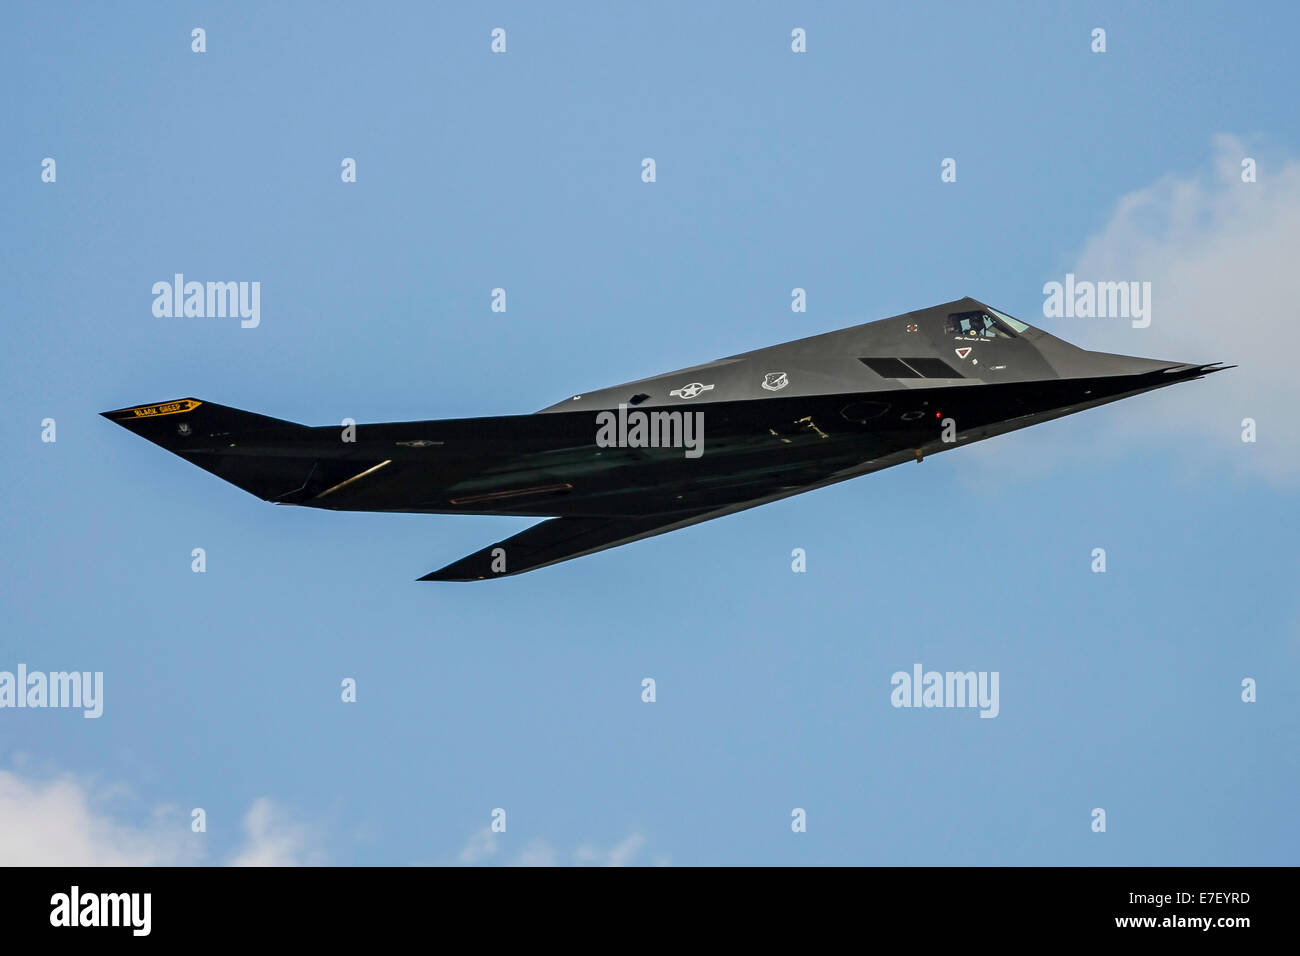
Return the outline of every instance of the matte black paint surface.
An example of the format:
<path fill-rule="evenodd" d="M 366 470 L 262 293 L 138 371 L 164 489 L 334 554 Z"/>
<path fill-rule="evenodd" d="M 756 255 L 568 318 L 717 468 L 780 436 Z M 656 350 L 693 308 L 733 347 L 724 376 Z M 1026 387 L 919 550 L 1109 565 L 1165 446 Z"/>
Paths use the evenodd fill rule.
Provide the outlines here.
<path fill-rule="evenodd" d="M 985 339 L 952 334 L 950 316 L 988 308 L 970 298 L 571 398 L 532 415 L 357 425 L 354 442 L 344 442 L 341 426 L 312 428 L 193 399 L 103 413 L 108 418 L 268 502 L 338 510 L 539 516 L 552 518 L 421 579 L 465 581 L 514 574 L 693 524 L 1163 386 L 1201 377 L 1222 368 L 1087 352 L 1034 328 Z M 638 412 L 703 413 L 703 453 L 693 459 L 678 448 L 598 447 L 598 417 L 622 404 Z M 947 419 L 955 441 L 942 441 Z"/>

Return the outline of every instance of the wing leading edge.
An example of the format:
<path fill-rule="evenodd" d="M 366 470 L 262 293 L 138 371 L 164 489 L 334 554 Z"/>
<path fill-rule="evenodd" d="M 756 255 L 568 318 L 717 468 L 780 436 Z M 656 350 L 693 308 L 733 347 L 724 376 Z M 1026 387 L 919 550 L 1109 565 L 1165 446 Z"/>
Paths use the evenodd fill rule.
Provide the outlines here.
<path fill-rule="evenodd" d="M 664 533 L 719 516 L 731 509 L 716 509 L 707 511 L 679 512 L 670 515 L 595 517 L 563 517 L 546 520 L 504 540 L 491 545 L 420 578 L 421 581 L 445 581 L 466 582 L 514 575 Z"/>
<path fill-rule="evenodd" d="M 716 508 L 638 516 L 562 517 L 545 520 L 509 538 L 491 545 L 418 579 L 422 581 L 443 581 L 464 582 L 511 576 L 708 521 L 828 485 L 835 484 L 898 462 L 909 456 L 911 452 L 883 457 L 876 461 L 838 471 L 812 482 L 782 488 L 769 494 Z"/>

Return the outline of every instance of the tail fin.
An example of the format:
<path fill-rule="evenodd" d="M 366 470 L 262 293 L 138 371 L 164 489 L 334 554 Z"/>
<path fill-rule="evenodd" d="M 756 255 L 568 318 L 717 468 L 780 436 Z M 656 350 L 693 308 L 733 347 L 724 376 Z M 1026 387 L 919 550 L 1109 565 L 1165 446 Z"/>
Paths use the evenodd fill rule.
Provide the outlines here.
<path fill-rule="evenodd" d="M 189 446 L 194 438 L 204 435 L 231 433 L 245 433 L 256 430 L 276 428 L 298 428 L 305 427 L 294 423 L 191 398 L 157 404 L 116 410 L 100 413 L 105 417 L 171 451 Z"/>
<path fill-rule="evenodd" d="M 305 426 L 192 398 L 101 413 L 104 417 L 264 500 L 293 500 L 312 477 L 317 457 L 304 447 L 297 455 L 290 449 L 311 431 Z"/>

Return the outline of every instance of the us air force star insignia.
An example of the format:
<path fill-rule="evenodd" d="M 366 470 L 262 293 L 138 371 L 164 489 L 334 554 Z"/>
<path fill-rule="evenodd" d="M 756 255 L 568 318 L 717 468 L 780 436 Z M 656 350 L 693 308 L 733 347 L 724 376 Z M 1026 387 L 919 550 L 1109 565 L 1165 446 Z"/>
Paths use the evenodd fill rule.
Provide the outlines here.
<path fill-rule="evenodd" d="M 678 397 L 684 399 L 692 399 L 701 393 L 707 391 L 714 389 L 714 384 L 706 385 L 696 382 L 669 392 L 670 396 Z"/>
<path fill-rule="evenodd" d="M 776 391 L 785 387 L 789 384 L 787 372 L 773 372 L 766 374 L 761 388 L 772 391 Z"/>
<path fill-rule="evenodd" d="M 906 332 L 912 333 L 917 332 L 919 328 L 917 324 L 910 324 L 906 326 Z"/>
<path fill-rule="evenodd" d="M 959 358 L 964 359 L 969 355 L 973 348 L 968 346 L 966 347 L 959 347 L 954 350 L 956 354 Z"/>
<path fill-rule="evenodd" d="M 191 432 L 191 426 L 187 423 L 180 423 L 178 426 L 178 433 L 183 436 L 188 436 Z"/>

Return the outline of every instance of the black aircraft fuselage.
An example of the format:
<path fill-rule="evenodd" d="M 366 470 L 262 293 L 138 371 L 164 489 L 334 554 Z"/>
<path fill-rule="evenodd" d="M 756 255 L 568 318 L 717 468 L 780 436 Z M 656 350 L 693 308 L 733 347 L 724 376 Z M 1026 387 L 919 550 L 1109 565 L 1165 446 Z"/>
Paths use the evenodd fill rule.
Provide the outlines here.
<path fill-rule="evenodd" d="M 535 516 L 551 518 L 421 579 L 463 581 L 511 575 L 718 517 L 1167 385 L 1202 377 L 1223 368 L 1086 351 L 969 298 L 843 330 L 832 332 L 569 398 L 532 415 L 311 428 L 190 398 L 102 414 L 266 501 L 335 510 Z"/>

